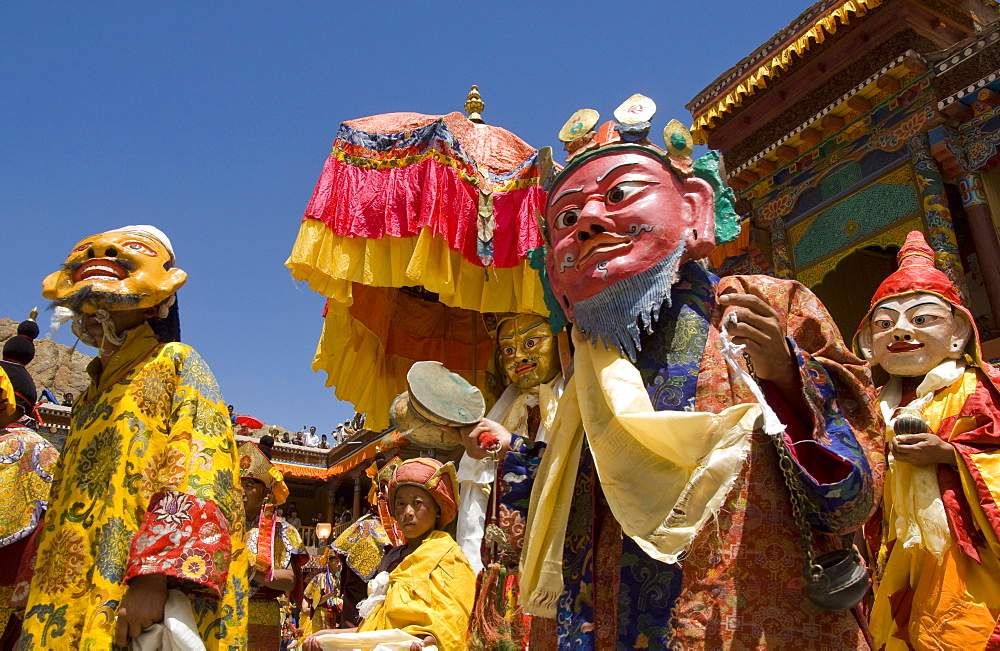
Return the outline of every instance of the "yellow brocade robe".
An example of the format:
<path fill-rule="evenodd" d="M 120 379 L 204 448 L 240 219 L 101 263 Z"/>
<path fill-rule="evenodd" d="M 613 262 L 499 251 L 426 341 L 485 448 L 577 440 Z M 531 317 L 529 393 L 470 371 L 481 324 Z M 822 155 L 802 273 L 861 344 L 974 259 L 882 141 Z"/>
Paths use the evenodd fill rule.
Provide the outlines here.
<path fill-rule="evenodd" d="M 245 544 L 245 521 L 238 481 L 238 457 L 226 406 L 209 368 L 195 351 L 182 343 L 160 344 L 147 324 L 127 332 L 125 342 L 102 371 L 97 359 L 88 368 L 93 383 L 74 405 L 69 434 L 57 466 L 31 584 L 21 644 L 25 648 L 112 649 L 118 608 L 130 580 L 139 574 L 167 574 L 170 584 L 190 596 L 196 621 L 207 649 L 244 648 L 246 643 L 247 554 Z"/>
<path fill-rule="evenodd" d="M 339 607 L 343 600 L 339 597 L 340 587 L 339 589 L 340 577 L 332 575 L 328 569 L 324 569 L 310 580 L 304 591 L 304 595 L 310 602 L 312 613 L 310 618 L 302 618 L 299 623 L 301 628 L 306 629 L 305 622 L 309 622 L 310 632 L 334 627 L 337 619 L 336 615 L 331 616 L 329 611 L 330 607 Z M 334 593 L 338 595 L 330 598 L 328 602 L 320 603 L 324 594 Z"/>
<path fill-rule="evenodd" d="M 280 641 L 282 621 L 282 608 L 278 598 L 289 593 L 273 589 L 252 581 L 250 585 L 248 628 L 248 650 L 253 651 L 259 649 L 275 650 Z M 275 520 L 271 564 L 274 570 L 291 569 L 295 575 L 296 585 L 290 592 L 292 603 L 298 603 L 301 599 L 302 581 L 301 568 L 308 560 L 308 553 L 297 529 L 278 516 L 272 515 Z M 250 527 L 247 536 L 247 544 L 250 559 L 257 558 L 260 535 L 260 522 L 256 526 Z"/>
<path fill-rule="evenodd" d="M 0 634 L 4 634 L 11 615 L 20 609 L 8 601 L 14 595 L 13 601 L 23 602 L 22 590 L 15 589 L 17 573 L 23 559 L 30 556 L 29 538 L 38 526 L 47 507 L 52 479 L 52 472 L 58 458 L 58 452 L 47 440 L 32 430 L 15 424 L 0 430 Z"/>
<path fill-rule="evenodd" d="M 952 384 L 934 391 L 933 399 L 922 410 L 930 430 L 956 448 L 957 469 L 945 464 L 918 467 L 891 459 L 882 509 L 880 538 L 870 541 L 876 561 L 870 629 L 877 649 L 1000 649 L 1000 518 L 996 508 L 1000 491 L 1000 398 L 983 371 L 969 366 Z M 896 476 L 910 477 L 916 470 L 929 472 L 930 488 L 922 491 L 915 477 L 900 482 Z M 883 409 L 890 416 L 895 403 Z M 943 535 L 945 545 L 933 543 Z M 886 438 L 894 437 L 890 427 Z"/>
<path fill-rule="evenodd" d="M 35 431 L 23 427 L 11 426 L 5 430 L 0 428 L 0 549 L 4 549 L 29 536 L 38 524 L 48 504 L 53 468 L 57 462 L 58 452 L 49 442 Z"/>
<path fill-rule="evenodd" d="M 358 632 L 392 629 L 398 629 L 417 637 L 434 636 L 441 651 L 453 651 L 467 648 L 466 637 L 469 618 L 475 597 L 476 577 L 459 545 L 444 531 L 432 531 L 417 549 L 404 558 L 389 575 L 390 581 L 385 598 L 359 626 Z"/>

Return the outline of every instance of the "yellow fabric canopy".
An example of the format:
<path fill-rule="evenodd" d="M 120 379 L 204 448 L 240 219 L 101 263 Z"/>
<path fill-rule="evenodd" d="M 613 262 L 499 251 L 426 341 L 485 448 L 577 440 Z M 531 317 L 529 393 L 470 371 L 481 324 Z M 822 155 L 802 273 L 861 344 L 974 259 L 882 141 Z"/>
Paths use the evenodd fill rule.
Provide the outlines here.
<path fill-rule="evenodd" d="M 443 238 L 432 236 L 426 228 L 415 238 L 386 237 L 379 239 L 352 238 L 339 235 L 330 230 L 322 221 L 309 219 L 303 221 L 291 254 L 286 264 L 295 279 L 309 283 L 310 289 L 350 307 L 353 297 L 352 287 L 355 283 L 373 287 L 405 287 L 420 286 L 437 295 L 444 305 L 482 312 L 530 312 L 542 315 L 548 315 L 538 274 L 523 260 L 513 268 L 481 267 L 464 259 L 461 253 L 450 249 Z"/>
<path fill-rule="evenodd" d="M 478 314 L 468 310 L 460 310 L 416 298 L 392 288 L 371 288 L 357 284 L 351 291 L 366 298 L 350 306 L 331 300 L 328 304 L 322 333 L 312 365 L 313 370 L 327 372 L 326 386 L 334 386 L 337 398 L 353 403 L 357 411 L 366 413 L 366 427 L 377 431 L 389 427 L 389 409 L 394 398 L 407 389 L 406 375 L 413 363 L 420 360 L 436 360 L 477 386 L 484 388 L 493 345 Z"/>
<path fill-rule="evenodd" d="M 369 239 L 344 237 L 329 230 L 321 220 L 304 220 L 287 265 L 296 279 L 307 282 L 313 290 L 329 298 L 322 333 L 311 368 L 327 372 L 326 386 L 334 386 L 337 398 L 354 404 L 357 411 L 367 413 L 367 426 L 375 431 L 389 427 L 388 413 L 392 400 L 406 389 L 406 374 L 416 360 L 436 360 L 480 387 L 484 387 L 493 347 L 479 314 L 483 312 L 528 312 L 547 315 L 538 274 L 523 260 L 513 268 L 483 268 L 464 259 L 460 253 L 450 249 L 443 238 L 432 236 L 425 228 L 418 237 Z M 400 289 L 418 286 L 438 295 L 438 302 L 421 298 Z"/>

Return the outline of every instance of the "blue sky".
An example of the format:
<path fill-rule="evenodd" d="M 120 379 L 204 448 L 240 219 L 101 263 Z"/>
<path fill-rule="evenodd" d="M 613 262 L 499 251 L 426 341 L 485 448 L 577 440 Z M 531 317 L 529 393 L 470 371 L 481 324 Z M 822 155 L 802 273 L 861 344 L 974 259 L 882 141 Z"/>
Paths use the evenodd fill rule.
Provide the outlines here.
<path fill-rule="evenodd" d="M 486 104 L 485 121 L 511 130 L 534 146 L 557 145 L 557 130 L 576 108 L 595 108 L 608 120 L 615 106 L 636 91 L 652 97 L 659 107 L 654 127 L 674 117 L 690 124 L 684 104 L 715 78 L 796 17 L 809 3 L 784 0 L 620 3 L 520 1 L 506 3 L 444 2 L 32 2 L 8 0 L 0 8 L 0 216 L 5 244 L 0 263 L 0 315 L 21 320 L 33 306 L 44 307 L 39 285 L 83 236 L 131 223 L 152 223 L 167 232 L 190 279 L 179 295 L 184 340 L 208 359 L 226 397 L 240 411 L 293 430 L 310 423 L 325 433 L 354 413 L 352 405 L 338 401 L 310 365 L 322 324 L 323 298 L 293 280 L 283 265 L 338 126 L 344 120 L 397 110 L 441 114 L 462 108 L 470 84 L 478 84 Z M 74 343 L 66 327 L 56 339 Z"/>

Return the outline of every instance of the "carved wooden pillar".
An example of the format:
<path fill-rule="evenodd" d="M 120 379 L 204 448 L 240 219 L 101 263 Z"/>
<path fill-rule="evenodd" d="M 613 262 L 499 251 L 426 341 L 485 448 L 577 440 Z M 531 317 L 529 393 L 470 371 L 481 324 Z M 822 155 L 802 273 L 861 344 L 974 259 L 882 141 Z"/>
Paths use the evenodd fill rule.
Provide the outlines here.
<path fill-rule="evenodd" d="M 354 490 L 352 510 L 352 520 L 357 520 L 361 515 L 361 482 L 360 477 L 354 477 Z"/>
<path fill-rule="evenodd" d="M 931 153 L 927 134 L 920 134 L 911 138 L 908 143 L 920 190 L 920 196 L 928 231 L 928 242 L 935 252 L 937 266 L 950 278 L 957 288 L 965 305 L 971 305 L 960 258 L 958 252 L 951 213 L 945 196 L 943 179 L 937 162 Z"/>
<path fill-rule="evenodd" d="M 793 278 L 794 275 L 792 270 L 789 250 L 791 245 L 788 241 L 786 228 L 782 217 L 772 217 L 767 223 L 771 238 L 771 246 L 772 260 L 774 267 L 774 272 L 777 277 L 784 278 Z"/>
<path fill-rule="evenodd" d="M 957 179 L 963 206 L 966 214 L 990 306 L 995 328 L 1000 326 L 1000 247 L 994 227 L 991 211 L 987 201 L 981 177 L 977 172 L 970 172 Z"/>

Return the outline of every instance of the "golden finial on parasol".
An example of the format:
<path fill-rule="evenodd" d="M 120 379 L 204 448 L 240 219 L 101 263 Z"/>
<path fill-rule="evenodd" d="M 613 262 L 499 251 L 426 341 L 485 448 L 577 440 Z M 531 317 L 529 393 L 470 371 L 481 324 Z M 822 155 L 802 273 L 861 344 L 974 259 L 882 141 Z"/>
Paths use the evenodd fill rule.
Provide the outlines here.
<path fill-rule="evenodd" d="M 470 121 L 480 124 L 485 124 L 481 114 L 484 109 L 485 105 L 478 90 L 478 85 L 472 85 L 466 101 L 464 107 Z"/>

